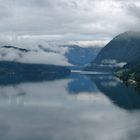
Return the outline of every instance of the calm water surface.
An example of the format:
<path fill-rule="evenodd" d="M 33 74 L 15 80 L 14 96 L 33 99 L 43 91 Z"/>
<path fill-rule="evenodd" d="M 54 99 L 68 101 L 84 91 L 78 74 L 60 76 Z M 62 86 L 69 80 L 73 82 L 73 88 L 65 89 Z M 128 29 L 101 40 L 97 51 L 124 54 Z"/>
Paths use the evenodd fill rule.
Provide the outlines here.
<path fill-rule="evenodd" d="M 1 84 L 0 87 L 0 140 L 140 140 L 140 93 L 133 88 L 125 85 L 117 78 L 113 76 L 109 75 L 88 75 L 72 74 L 66 78 L 50 81 L 30 82 L 26 82 L 17 84 L 16 85 L 14 81 L 13 84 Z"/>

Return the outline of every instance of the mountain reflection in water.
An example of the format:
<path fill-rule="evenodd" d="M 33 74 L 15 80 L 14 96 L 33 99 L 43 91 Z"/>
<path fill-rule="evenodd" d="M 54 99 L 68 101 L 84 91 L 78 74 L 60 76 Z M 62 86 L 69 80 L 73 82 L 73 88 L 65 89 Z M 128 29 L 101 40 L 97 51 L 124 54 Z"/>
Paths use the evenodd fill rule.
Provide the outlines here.
<path fill-rule="evenodd" d="M 103 94 L 107 96 L 113 103 L 122 108 L 130 110 L 139 109 L 140 109 L 140 92 L 139 92 L 134 88 L 130 86 L 128 86 L 122 83 L 117 77 L 110 75 L 89 75 L 85 76 L 81 75 L 76 75 L 76 74 L 72 76 L 74 80 L 73 81 L 69 83 L 68 88 L 69 92 L 73 94 L 78 94 L 82 92 L 88 92 L 92 94 L 94 90 L 94 94 L 95 93 L 99 91 Z"/>
<path fill-rule="evenodd" d="M 71 74 L 70 76 L 63 79 L 35 82 L 27 82 L 16 84 L 13 80 L 13 84 L 0 84 L 0 140 L 75 140 L 134 140 L 140 140 L 140 120 L 139 122 L 140 114 L 140 93 L 132 87 L 128 87 L 122 83 L 119 79 L 111 75 L 87 75 Z"/>

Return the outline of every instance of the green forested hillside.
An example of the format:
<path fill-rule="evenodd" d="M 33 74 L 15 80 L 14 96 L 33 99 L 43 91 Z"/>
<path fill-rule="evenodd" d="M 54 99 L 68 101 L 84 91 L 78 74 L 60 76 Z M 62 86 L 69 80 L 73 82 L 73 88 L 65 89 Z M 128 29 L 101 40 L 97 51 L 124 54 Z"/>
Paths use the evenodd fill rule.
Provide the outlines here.
<path fill-rule="evenodd" d="M 123 67 L 123 68 L 118 71 L 117 70 L 117 75 L 124 81 L 128 83 L 140 86 L 140 64 L 138 63 L 131 63 L 126 65 Z"/>

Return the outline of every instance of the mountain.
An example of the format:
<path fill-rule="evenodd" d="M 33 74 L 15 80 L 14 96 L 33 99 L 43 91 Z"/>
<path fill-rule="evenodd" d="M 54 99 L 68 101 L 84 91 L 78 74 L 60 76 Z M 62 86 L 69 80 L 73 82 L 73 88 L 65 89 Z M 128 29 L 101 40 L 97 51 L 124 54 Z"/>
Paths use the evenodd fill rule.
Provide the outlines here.
<path fill-rule="evenodd" d="M 35 57 L 36 59 L 36 55 L 40 54 L 39 58 L 41 58 L 41 51 L 37 50 L 27 49 L 22 48 L 13 46 L 1 46 L 0 49 L 0 84 L 6 84 L 17 83 L 27 81 L 33 81 L 52 80 L 62 78 L 70 74 L 70 69 L 67 68 L 63 66 L 53 65 L 55 64 L 49 64 L 42 62 L 42 59 L 39 61 L 34 60 Z M 48 53 L 44 54 L 47 55 L 47 54 Z"/>
<path fill-rule="evenodd" d="M 136 61 L 134 60 L 138 60 L 139 57 L 140 59 L 140 32 L 126 32 L 124 33 L 123 33 L 117 36 L 106 45 L 101 51 L 93 62 L 94 63 L 103 63 L 108 60 L 108 61 L 111 60 L 116 60 L 118 62 L 127 62 L 125 63 Z"/>
<path fill-rule="evenodd" d="M 140 32 L 126 32 L 117 36 L 108 43 L 100 52 L 97 56 L 92 62 L 90 67 L 89 68 L 93 70 L 96 67 L 102 66 L 102 68 L 107 67 L 111 70 L 118 67 L 122 67 L 126 64 L 129 63 L 133 63 L 137 61 L 139 61 L 140 55 Z"/>
<path fill-rule="evenodd" d="M 76 65 L 83 66 L 90 63 L 94 58 L 95 60 L 95 58 L 99 52 L 101 48 L 95 47 L 90 47 L 84 48 L 77 45 L 66 45 L 62 47 L 68 47 L 69 49 L 65 54 L 65 56 L 71 64 Z"/>
<path fill-rule="evenodd" d="M 39 48 L 46 52 L 60 53 L 62 53 L 57 50 L 60 49 L 58 50 L 62 50 L 63 52 L 63 54 L 71 65 L 78 66 L 83 66 L 89 64 L 94 58 L 95 60 L 95 58 L 101 49 L 101 47 L 95 47 L 97 46 L 92 47 L 88 46 L 90 47 L 85 47 L 85 48 L 78 45 L 58 45 L 58 49 L 50 48 L 52 47 L 50 47 L 48 48 L 42 45 L 39 45 Z"/>

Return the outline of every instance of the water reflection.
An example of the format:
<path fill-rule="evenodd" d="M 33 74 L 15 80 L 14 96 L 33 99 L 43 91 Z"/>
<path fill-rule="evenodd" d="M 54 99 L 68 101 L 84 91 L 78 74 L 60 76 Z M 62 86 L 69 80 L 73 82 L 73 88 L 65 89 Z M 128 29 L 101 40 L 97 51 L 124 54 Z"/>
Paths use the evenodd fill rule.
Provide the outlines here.
<path fill-rule="evenodd" d="M 26 75 L 26 72 L 24 76 L 24 74 L 19 75 L 21 74 L 4 74 L 2 75 L 1 73 L 0 78 L 0 83 L 1 87 L 3 84 L 3 86 L 10 85 L 16 85 L 21 83 L 32 82 L 38 82 L 47 81 L 51 81 L 55 80 L 62 79 L 66 78 L 70 73 L 66 73 L 64 72 L 63 74 L 63 72 L 59 74 L 53 73 L 49 74 L 45 73 L 37 73 L 39 74 L 33 73 L 29 74 L 27 73 Z"/>
<path fill-rule="evenodd" d="M 93 76 L 89 78 L 94 82 L 95 82 L 95 83 L 99 90 L 109 98 L 113 103 L 122 108 L 129 110 L 140 109 L 140 93 L 132 87 L 131 86 L 127 86 L 124 84 L 117 78 L 113 76 Z"/>
<path fill-rule="evenodd" d="M 118 78 L 111 75 L 86 75 L 88 76 L 73 74 L 72 76 L 73 80 L 68 84 L 68 90 L 70 94 L 80 94 L 84 92 L 88 92 L 88 94 L 96 94 L 99 92 L 100 92 L 108 97 L 113 103 L 122 108 L 129 110 L 140 109 L 140 94 L 137 90 L 130 86 L 127 86 L 121 82 Z"/>
<path fill-rule="evenodd" d="M 69 93 L 73 94 L 77 94 L 83 92 L 93 93 L 94 90 L 94 93 L 98 92 L 98 90 L 96 86 L 91 80 L 88 76 L 77 74 L 73 74 L 68 78 L 72 79 L 71 82 L 68 83 L 68 89 Z"/>
<path fill-rule="evenodd" d="M 64 79 L 51 81 L 20 83 L 21 84 L 0 85 L 0 140 L 140 140 L 140 133 L 139 135 L 140 128 L 140 120 L 139 122 L 140 114 L 140 94 L 131 87 L 126 86 L 118 79 L 112 76 L 95 75 L 91 76 L 87 76 L 75 74 L 72 75 Z"/>

